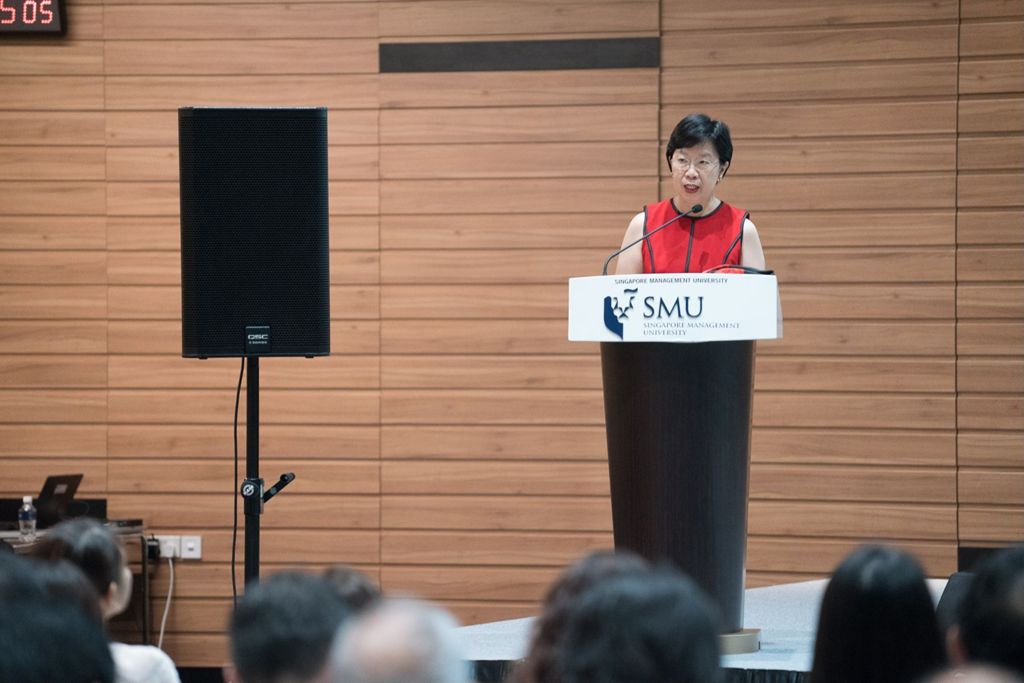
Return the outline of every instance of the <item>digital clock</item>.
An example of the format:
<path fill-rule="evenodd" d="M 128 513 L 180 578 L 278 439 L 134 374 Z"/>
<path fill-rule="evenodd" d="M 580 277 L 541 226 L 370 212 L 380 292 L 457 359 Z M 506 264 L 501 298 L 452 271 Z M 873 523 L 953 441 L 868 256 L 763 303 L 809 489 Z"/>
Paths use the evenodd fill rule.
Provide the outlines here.
<path fill-rule="evenodd" d="M 64 35 L 67 29 L 65 11 L 64 0 L 0 0 L 0 35 L 7 34 L 51 34 Z"/>

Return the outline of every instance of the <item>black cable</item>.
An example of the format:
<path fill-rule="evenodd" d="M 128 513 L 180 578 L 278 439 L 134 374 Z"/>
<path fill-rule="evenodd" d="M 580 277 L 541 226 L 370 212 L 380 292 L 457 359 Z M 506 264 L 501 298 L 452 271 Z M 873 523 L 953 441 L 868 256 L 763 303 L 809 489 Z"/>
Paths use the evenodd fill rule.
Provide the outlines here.
<path fill-rule="evenodd" d="M 239 471 L 238 440 L 238 420 L 240 397 L 240 393 L 246 358 L 242 356 L 239 376 L 236 391 L 233 430 L 234 452 L 233 508 L 233 521 L 231 563 L 231 577 L 233 605 L 237 605 L 236 564 L 236 558 L 238 523 L 238 507 L 239 487 L 238 483 Z"/>

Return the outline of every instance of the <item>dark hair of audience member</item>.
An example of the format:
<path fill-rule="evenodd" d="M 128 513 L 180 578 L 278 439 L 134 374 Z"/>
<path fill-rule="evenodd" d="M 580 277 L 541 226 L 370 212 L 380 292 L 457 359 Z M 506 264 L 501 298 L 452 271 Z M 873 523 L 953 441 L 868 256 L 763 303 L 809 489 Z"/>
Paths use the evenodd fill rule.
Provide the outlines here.
<path fill-rule="evenodd" d="M 67 602 L 59 591 L 49 595 L 44 584 L 34 574 L 35 567 L 21 558 L 14 558 L 18 563 L 8 562 L 6 554 L 0 563 L 0 597 L 3 601 L 0 618 L 0 681 L 24 683 L 106 683 L 114 681 L 114 663 L 102 624 L 95 614 L 89 615 L 75 602 Z"/>
<path fill-rule="evenodd" d="M 272 576 L 255 585 L 250 584 L 234 610 L 230 622 L 231 652 L 235 670 L 244 683 L 273 683 L 277 681 L 310 681 L 324 670 L 332 642 L 348 611 L 334 587 L 323 577 L 299 572 L 283 572 Z"/>
<path fill-rule="evenodd" d="M 650 571 L 650 566 L 643 558 L 629 551 L 614 552 L 609 550 L 590 553 L 566 569 L 550 587 L 542 603 L 542 611 L 536 622 L 526 658 L 515 669 L 514 676 L 517 683 L 557 683 L 561 680 L 556 659 L 557 650 L 562 637 L 568 612 L 575 600 L 585 591 L 601 581 L 620 576 Z"/>
<path fill-rule="evenodd" d="M 834 572 L 821 603 L 810 683 L 897 683 L 915 681 L 942 668 L 946 661 L 933 603 L 922 570 L 916 560 L 907 553 L 890 547 L 872 545 L 859 548 L 847 557 Z"/>
<path fill-rule="evenodd" d="M 981 563 L 961 604 L 958 619 L 959 636 L 968 661 L 1002 666 L 1024 677 L 1024 545 L 1018 545 L 998 552 Z"/>
<path fill-rule="evenodd" d="M 342 564 L 328 568 L 324 573 L 324 577 L 335 589 L 341 599 L 352 613 L 358 612 L 373 604 L 381 598 L 381 592 L 378 586 L 365 573 Z"/>
<path fill-rule="evenodd" d="M 124 565 L 123 552 L 112 534 L 96 520 L 85 518 L 77 518 L 63 521 L 56 525 L 43 537 L 37 543 L 32 552 L 34 557 L 44 560 L 68 560 L 83 572 L 101 598 L 107 595 L 112 584 L 120 583 Z"/>
<path fill-rule="evenodd" d="M 718 642 L 719 627 L 716 610 L 696 584 L 675 569 L 659 567 L 646 574 L 626 575 L 600 582 L 582 595 L 569 610 L 558 658 L 563 683 L 715 683 L 721 676 Z"/>
<path fill-rule="evenodd" d="M 103 622 L 99 596 L 92 583 L 77 566 L 66 560 L 55 561 L 33 561 L 33 570 L 45 594 L 59 601 L 79 606 L 83 612 L 102 626 Z"/>

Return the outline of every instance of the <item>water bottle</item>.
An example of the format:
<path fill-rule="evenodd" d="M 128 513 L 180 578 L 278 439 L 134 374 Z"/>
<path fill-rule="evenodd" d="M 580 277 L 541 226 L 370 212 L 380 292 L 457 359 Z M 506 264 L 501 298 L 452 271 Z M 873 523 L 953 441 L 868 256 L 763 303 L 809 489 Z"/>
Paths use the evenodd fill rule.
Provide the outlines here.
<path fill-rule="evenodd" d="M 33 542 L 36 537 L 37 513 L 36 509 L 33 505 L 31 496 L 23 496 L 23 504 L 19 510 L 18 515 L 20 534 L 20 540 L 23 542 Z"/>

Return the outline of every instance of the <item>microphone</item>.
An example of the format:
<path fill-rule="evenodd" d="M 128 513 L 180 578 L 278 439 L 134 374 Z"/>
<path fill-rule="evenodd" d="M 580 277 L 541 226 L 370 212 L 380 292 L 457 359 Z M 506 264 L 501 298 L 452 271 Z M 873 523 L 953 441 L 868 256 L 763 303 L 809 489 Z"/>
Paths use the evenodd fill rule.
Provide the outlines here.
<path fill-rule="evenodd" d="M 603 266 L 602 275 L 607 275 L 607 271 L 611 260 L 617 256 L 643 241 L 652 235 L 668 227 L 680 219 L 701 212 L 704 207 L 700 204 L 694 204 L 687 212 L 679 214 L 663 224 L 645 234 L 640 238 L 619 249 L 611 254 L 605 261 Z"/>

